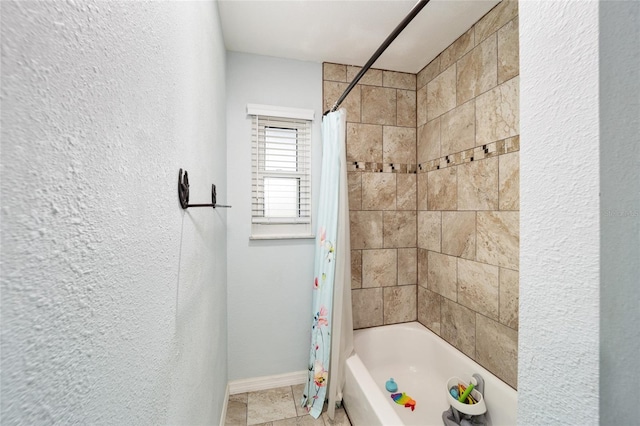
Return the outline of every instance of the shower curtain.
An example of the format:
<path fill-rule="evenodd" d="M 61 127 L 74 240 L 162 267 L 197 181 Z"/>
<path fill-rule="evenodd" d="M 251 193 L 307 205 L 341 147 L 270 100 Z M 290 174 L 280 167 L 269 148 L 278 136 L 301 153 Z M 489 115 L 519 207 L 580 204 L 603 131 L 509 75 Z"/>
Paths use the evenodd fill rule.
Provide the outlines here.
<path fill-rule="evenodd" d="M 307 381 L 301 403 L 313 417 L 317 418 L 321 415 L 325 399 L 328 399 L 328 415 L 333 420 L 336 403 L 341 403 L 344 380 L 344 362 L 353 350 L 353 332 L 351 302 L 351 290 L 349 222 L 347 179 L 346 168 L 346 111 L 342 109 L 328 114 L 323 118 L 322 135 L 323 152 L 319 201 L 317 220 L 316 248 L 314 268 L 311 341 Z"/>

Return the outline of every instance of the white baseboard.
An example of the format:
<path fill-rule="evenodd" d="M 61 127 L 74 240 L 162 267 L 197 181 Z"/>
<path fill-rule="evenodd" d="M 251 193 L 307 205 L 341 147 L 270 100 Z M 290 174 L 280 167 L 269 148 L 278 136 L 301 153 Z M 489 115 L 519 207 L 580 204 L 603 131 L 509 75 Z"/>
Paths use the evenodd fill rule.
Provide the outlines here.
<path fill-rule="evenodd" d="M 229 393 L 232 395 L 242 393 L 262 390 L 305 383 L 308 377 L 308 371 L 298 371 L 284 374 L 243 379 L 232 381 L 228 383 Z"/>
<path fill-rule="evenodd" d="M 227 384 L 225 394 L 224 401 L 221 413 L 221 417 L 220 420 L 219 425 L 222 426 L 225 424 L 227 410 L 230 391 L 229 384 Z"/>

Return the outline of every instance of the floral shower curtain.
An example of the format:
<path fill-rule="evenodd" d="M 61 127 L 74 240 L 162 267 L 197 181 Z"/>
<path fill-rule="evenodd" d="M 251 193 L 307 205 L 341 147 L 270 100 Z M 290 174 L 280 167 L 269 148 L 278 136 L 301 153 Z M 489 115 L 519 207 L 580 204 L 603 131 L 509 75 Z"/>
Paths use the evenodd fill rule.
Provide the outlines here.
<path fill-rule="evenodd" d="M 312 312 L 313 318 L 311 336 L 310 356 L 308 368 L 308 378 L 301 403 L 314 418 L 318 418 L 322 412 L 325 399 L 329 398 L 329 416 L 333 418 L 336 398 L 341 394 L 341 388 L 344 381 L 341 365 L 352 350 L 352 328 L 350 286 L 350 254 L 345 142 L 346 132 L 346 111 L 342 109 L 328 114 L 323 118 L 322 129 L 323 151 L 317 227 L 313 290 Z M 331 390 L 327 392 L 328 384 Z"/>

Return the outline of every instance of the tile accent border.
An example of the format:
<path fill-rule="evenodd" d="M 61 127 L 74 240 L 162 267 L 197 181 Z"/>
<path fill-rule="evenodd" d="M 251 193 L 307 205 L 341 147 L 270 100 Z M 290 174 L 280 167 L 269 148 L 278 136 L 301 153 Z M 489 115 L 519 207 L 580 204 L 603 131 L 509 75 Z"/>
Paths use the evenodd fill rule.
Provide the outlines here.
<path fill-rule="evenodd" d="M 347 163 L 347 172 L 365 172 L 388 173 L 414 174 L 417 173 L 418 165 L 416 164 L 389 163 L 367 162 L 354 162 L 352 161 Z"/>
<path fill-rule="evenodd" d="M 241 379 L 229 382 L 228 385 L 229 394 L 233 395 L 247 392 L 251 392 L 275 388 L 295 385 L 305 383 L 308 376 L 308 371 L 304 370 L 303 371 L 299 371 L 275 375 Z"/>
<path fill-rule="evenodd" d="M 519 135 L 513 137 L 483 145 L 422 163 L 418 164 L 418 172 L 420 173 L 447 168 L 453 166 L 480 160 L 517 151 L 519 151 L 520 147 Z"/>

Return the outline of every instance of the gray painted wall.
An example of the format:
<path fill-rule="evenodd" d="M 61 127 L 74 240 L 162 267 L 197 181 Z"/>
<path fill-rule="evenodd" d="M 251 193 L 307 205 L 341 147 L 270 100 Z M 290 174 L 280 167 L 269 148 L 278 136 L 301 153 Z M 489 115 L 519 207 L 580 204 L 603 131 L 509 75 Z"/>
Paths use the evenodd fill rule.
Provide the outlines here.
<path fill-rule="evenodd" d="M 600 151 L 601 223 L 600 330 L 600 417 L 604 424 L 633 424 L 638 422 L 638 408 L 630 406 L 630 401 L 620 397 L 620 389 L 634 389 L 640 380 L 640 368 L 637 361 L 640 353 L 640 227 L 640 44 L 640 1 L 605 1 L 600 3 Z"/>
<path fill-rule="evenodd" d="M 225 56 L 216 2 L 2 2 L 2 124 L 1 215 L 2 343 L 1 404 L 3 424 L 217 424 L 220 420 L 227 380 L 226 247 L 226 211 L 206 209 L 181 211 L 176 194 L 178 168 L 189 170 L 193 202 L 207 202 L 212 182 L 226 189 L 225 92 Z"/>
<path fill-rule="evenodd" d="M 321 150 L 320 129 L 322 114 L 322 64 L 231 52 L 227 53 L 227 108 L 228 172 L 227 201 L 234 206 L 228 217 L 228 273 L 229 379 L 233 380 L 288 373 L 306 370 L 309 356 L 314 249 L 315 239 L 250 241 L 251 199 L 251 119 L 246 113 L 246 103 L 253 103 L 316 110 L 312 133 L 312 211 L 316 212 L 317 206 Z"/>

